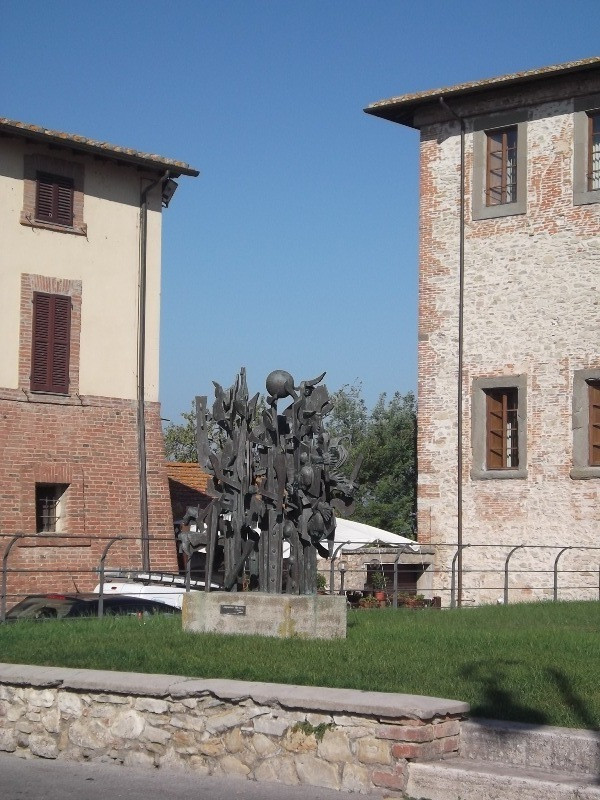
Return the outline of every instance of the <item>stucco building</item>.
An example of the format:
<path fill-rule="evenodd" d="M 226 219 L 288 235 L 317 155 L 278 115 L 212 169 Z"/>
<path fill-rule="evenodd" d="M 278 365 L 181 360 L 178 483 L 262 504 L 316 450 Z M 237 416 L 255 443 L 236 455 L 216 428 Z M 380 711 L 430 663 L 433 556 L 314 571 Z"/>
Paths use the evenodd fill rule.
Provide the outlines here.
<path fill-rule="evenodd" d="M 560 557 L 558 597 L 597 597 L 600 550 L 582 549 L 600 547 L 600 236 L 600 58 L 590 59 L 381 101 L 368 107 L 366 112 L 420 131 L 420 214 L 418 388 L 418 534 L 421 542 L 436 545 L 436 562 L 430 585 L 449 602 L 452 558 L 465 545 L 455 562 L 456 600 L 464 603 L 495 602 L 504 598 L 504 564 L 512 548 L 522 544 L 509 561 L 509 600 L 553 596 L 553 564 L 562 547 L 572 547 Z"/>
<path fill-rule="evenodd" d="M 93 572 L 109 536 L 123 534 L 132 537 L 111 550 L 111 563 L 129 567 L 177 568 L 175 546 L 166 537 L 173 531 L 158 400 L 158 375 L 162 206 L 167 204 L 176 186 L 172 178 L 199 173 L 185 163 L 0 118 L 0 272 L 3 281 L 0 296 L 0 528 L 2 552 L 14 533 L 39 534 L 14 543 L 9 558 L 9 592 L 87 589 L 97 580 Z M 65 574 L 37 574 L 13 570 L 58 569 Z"/>

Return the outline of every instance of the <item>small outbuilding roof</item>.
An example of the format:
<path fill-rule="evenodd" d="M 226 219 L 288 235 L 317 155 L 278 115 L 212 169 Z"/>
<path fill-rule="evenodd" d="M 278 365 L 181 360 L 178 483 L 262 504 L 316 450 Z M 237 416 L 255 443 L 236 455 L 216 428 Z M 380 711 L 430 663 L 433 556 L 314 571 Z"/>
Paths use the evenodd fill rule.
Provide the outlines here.
<path fill-rule="evenodd" d="M 441 97 L 447 99 L 453 97 L 464 97 L 478 93 L 542 80 L 567 74 L 585 71 L 600 67 L 600 56 L 550 66 L 459 84 L 453 86 L 397 96 L 372 103 L 364 109 L 366 113 L 413 127 L 412 116 L 415 110 L 419 107 L 437 100 Z"/>
<path fill-rule="evenodd" d="M 184 162 L 171 159 L 155 154 L 150 154 L 77 135 L 49 129 L 44 127 L 25 123 L 0 117 L 0 135 L 16 136 L 48 144 L 52 144 L 133 165 L 156 171 L 162 171 L 169 170 L 172 177 L 186 175 L 195 177 L 199 175 L 199 171 Z"/>
<path fill-rule="evenodd" d="M 166 461 L 165 464 L 168 478 L 194 491 L 208 493 L 208 486 L 211 476 L 203 470 L 198 463 L 192 462 L 180 462 Z"/>

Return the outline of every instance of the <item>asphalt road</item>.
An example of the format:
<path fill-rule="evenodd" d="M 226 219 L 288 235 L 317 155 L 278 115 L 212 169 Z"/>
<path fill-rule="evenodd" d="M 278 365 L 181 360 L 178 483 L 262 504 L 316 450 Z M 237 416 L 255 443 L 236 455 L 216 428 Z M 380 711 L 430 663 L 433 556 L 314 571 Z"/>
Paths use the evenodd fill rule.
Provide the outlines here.
<path fill-rule="evenodd" d="M 0 799 L 5 800 L 118 800 L 123 797 L 129 800 L 347 800 L 359 798 L 375 800 L 382 797 L 377 794 L 366 796 L 306 786 L 286 786 L 281 784 L 259 783 L 243 779 L 231 778 L 202 777 L 191 773 L 117 766 L 112 764 L 84 763 L 33 758 L 25 759 L 12 755 L 0 754 Z"/>

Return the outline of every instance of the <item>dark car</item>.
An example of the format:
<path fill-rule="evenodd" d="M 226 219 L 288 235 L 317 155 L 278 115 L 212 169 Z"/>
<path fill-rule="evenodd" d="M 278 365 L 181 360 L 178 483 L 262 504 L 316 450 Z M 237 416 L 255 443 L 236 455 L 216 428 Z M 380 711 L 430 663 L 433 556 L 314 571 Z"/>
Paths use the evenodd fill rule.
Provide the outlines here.
<path fill-rule="evenodd" d="M 99 596 L 93 593 L 85 594 L 49 594 L 29 595 L 9 610 L 6 616 L 7 621 L 30 619 L 63 619 L 79 617 L 91 617 L 98 616 Z M 123 595 L 106 595 L 103 600 L 103 615 L 142 615 L 160 613 L 180 613 L 178 609 L 170 605 L 154 600 Z"/>

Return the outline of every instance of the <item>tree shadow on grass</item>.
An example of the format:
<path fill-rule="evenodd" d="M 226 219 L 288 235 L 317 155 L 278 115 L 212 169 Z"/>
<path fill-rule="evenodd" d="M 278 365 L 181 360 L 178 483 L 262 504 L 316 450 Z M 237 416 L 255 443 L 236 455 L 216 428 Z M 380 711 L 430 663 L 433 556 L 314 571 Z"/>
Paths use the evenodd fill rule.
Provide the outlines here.
<path fill-rule="evenodd" d="M 524 722 L 537 725 L 549 724 L 548 717 L 539 709 L 522 704 L 518 698 L 517 693 L 507 687 L 510 683 L 510 668 L 518 667 L 523 662 L 507 659 L 498 660 L 484 659 L 465 666 L 460 672 L 462 677 L 472 682 L 480 684 L 482 697 L 479 703 L 472 705 L 471 712 L 476 717 Z"/>
<path fill-rule="evenodd" d="M 472 706 L 471 711 L 474 716 L 523 722 L 538 725 L 550 724 L 548 717 L 541 709 L 523 704 L 519 698 L 519 685 L 515 682 L 514 669 L 524 666 L 525 662 L 513 659 L 503 659 L 499 660 L 483 659 L 467 665 L 460 671 L 461 677 L 481 686 L 481 701 Z M 582 728 L 593 731 L 600 731 L 600 719 L 590 711 L 589 705 L 576 691 L 567 675 L 556 667 L 548 667 L 543 671 L 562 699 L 564 706 L 569 709 L 576 724 Z"/>
<path fill-rule="evenodd" d="M 565 704 L 568 705 L 577 721 L 582 727 L 595 733 L 597 743 L 595 753 L 596 763 L 594 769 L 596 776 L 595 784 L 600 784 L 600 721 L 597 716 L 590 712 L 589 708 L 580 695 L 576 693 L 571 683 L 565 674 L 556 668 L 550 667 L 545 670 L 555 684 Z"/>
<path fill-rule="evenodd" d="M 545 670 L 556 686 L 565 704 L 570 708 L 573 715 L 581 727 L 598 732 L 600 729 L 600 720 L 590 710 L 581 696 L 576 693 L 571 683 L 565 674 L 556 668 L 550 667 Z"/>

